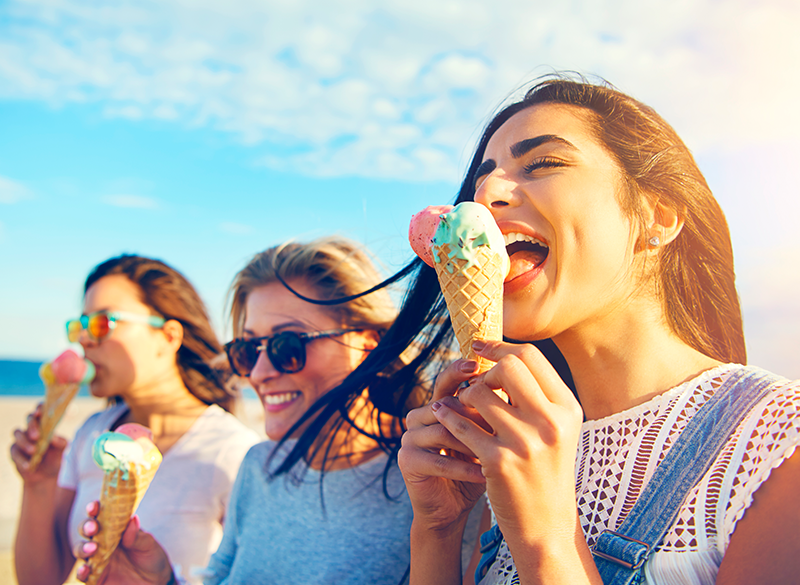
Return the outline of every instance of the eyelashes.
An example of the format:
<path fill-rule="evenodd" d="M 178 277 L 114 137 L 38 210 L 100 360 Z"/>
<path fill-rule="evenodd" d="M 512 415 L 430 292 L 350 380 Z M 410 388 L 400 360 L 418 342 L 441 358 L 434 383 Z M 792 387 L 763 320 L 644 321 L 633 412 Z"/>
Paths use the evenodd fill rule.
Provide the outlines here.
<path fill-rule="evenodd" d="M 530 173 L 536 170 L 544 168 L 554 168 L 566 166 L 563 160 L 549 157 L 541 157 L 524 166 L 524 170 L 526 173 Z"/>

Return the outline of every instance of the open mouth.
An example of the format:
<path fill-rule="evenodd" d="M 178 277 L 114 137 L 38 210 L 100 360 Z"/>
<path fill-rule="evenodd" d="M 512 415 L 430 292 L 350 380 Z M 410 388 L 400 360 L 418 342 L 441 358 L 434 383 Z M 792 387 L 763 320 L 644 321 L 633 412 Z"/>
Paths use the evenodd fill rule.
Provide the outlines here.
<path fill-rule="evenodd" d="M 511 261 L 512 267 L 507 280 L 512 279 L 522 272 L 526 272 L 536 268 L 542 264 L 546 259 L 549 253 L 549 248 L 547 244 L 538 238 L 517 232 L 511 232 L 504 235 L 507 252 Z"/>

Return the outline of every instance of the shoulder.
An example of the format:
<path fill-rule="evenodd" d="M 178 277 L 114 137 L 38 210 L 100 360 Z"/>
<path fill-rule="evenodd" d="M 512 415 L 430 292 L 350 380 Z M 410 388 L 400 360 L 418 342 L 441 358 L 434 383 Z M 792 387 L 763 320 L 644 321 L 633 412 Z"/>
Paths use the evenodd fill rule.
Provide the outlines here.
<path fill-rule="evenodd" d="M 231 451 L 241 452 L 241 457 L 253 445 L 261 441 L 261 439 L 256 432 L 249 428 L 233 415 L 215 405 L 210 405 L 195 424 L 191 437 L 195 447 L 210 446 L 222 455 Z"/>
<path fill-rule="evenodd" d="M 245 425 L 240 419 L 216 405 L 211 405 L 202 416 L 205 432 L 229 435 L 232 440 L 247 442 L 254 444 L 261 441 L 258 434 L 253 430 Z"/>

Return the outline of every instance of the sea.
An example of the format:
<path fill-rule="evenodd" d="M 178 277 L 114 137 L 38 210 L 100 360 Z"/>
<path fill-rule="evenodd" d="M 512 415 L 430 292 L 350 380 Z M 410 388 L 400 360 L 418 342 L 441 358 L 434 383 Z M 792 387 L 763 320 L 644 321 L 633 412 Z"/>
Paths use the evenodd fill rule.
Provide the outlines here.
<path fill-rule="evenodd" d="M 39 369 L 43 362 L 37 361 L 0 359 L 0 396 L 44 396 L 45 389 L 38 373 Z M 258 400 L 258 396 L 248 385 L 242 388 L 242 398 L 246 400 Z M 87 385 L 79 389 L 77 396 L 91 396 Z"/>
<path fill-rule="evenodd" d="M 39 369 L 43 362 L 39 361 L 11 360 L 0 359 L 0 396 L 44 396 L 44 386 L 38 374 Z M 78 396 L 90 396 L 87 386 L 83 386 L 78 392 Z"/>

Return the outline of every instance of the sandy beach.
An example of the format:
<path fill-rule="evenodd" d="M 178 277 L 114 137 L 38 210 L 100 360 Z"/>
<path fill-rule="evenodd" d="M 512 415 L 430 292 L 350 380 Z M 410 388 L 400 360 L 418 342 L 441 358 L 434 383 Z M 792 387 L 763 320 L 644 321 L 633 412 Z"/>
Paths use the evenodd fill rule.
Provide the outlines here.
<path fill-rule="evenodd" d="M 0 402 L 0 425 L 2 435 L 6 440 L 2 447 L 5 453 L 0 464 L 0 585 L 17 585 L 13 569 L 13 543 L 17 523 L 22 487 L 22 483 L 7 453 L 13 437 L 13 430 L 24 425 L 27 415 L 41 399 L 38 397 L 1 397 Z M 77 397 L 70 405 L 57 430 L 58 434 L 70 439 L 88 416 L 105 407 L 105 401 L 89 397 Z M 244 422 L 263 436 L 263 414 L 260 403 L 254 400 L 245 400 L 236 414 Z M 68 583 L 79 583 L 71 579 Z"/>

